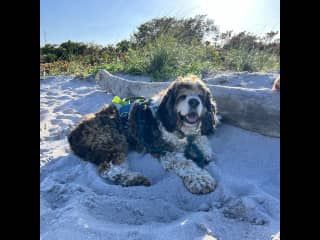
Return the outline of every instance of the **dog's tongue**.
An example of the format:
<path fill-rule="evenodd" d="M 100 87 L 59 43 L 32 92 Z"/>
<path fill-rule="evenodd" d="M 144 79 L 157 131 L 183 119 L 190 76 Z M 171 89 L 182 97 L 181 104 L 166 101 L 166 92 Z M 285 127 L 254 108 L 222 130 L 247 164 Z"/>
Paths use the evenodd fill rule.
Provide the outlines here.
<path fill-rule="evenodd" d="M 186 117 L 187 121 L 191 123 L 195 123 L 198 119 L 198 117 L 196 113 L 190 113 L 186 115 Z"/>

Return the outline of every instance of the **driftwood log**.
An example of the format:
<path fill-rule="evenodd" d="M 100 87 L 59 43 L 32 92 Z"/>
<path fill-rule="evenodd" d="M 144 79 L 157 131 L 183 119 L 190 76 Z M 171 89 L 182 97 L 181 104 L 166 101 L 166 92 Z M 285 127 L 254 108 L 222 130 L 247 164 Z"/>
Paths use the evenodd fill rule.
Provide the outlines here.
<path fill-rule="evenodd" d="M 228 123 L 244 129 L 260 133 L 261 134 L 274 137 L 280 137 L 280 94 L 274 92 L 270 89 L 252 89 L 237 87 L 231 87 L 207 84 L 216 99 L 219 113 L 222 117 L 222 122 Z M 96 76 L 96 80 L 99 85 L 104 90 L 120 97 L 143 96 L 149 98 L 163 89 L 167 88 L 170 82 L 141 82 L 128 80 L 115 76 L 104 70 L 100 70 Z"/>

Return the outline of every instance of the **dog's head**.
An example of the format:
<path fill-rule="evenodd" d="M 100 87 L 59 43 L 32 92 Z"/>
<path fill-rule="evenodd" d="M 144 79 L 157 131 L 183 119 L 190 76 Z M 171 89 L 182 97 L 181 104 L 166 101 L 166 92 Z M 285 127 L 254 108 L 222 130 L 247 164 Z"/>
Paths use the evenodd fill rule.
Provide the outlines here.
<path fill-rule="evenodd" d="M 176 130 L 179 130 L 185 133 L 192 132 L 197 129 L 201 129 L 201 135 L 207 135 L 212 134 L 217 123 L 216 112 L 216 105 L 213 97 L 210 91 L 203 81 L 194 75 L 191 75 L 184 78 L 180 77 L 170 84 L 159 106 L 157 113 L 158 117 L 167 131 L 172 132 Z"/>

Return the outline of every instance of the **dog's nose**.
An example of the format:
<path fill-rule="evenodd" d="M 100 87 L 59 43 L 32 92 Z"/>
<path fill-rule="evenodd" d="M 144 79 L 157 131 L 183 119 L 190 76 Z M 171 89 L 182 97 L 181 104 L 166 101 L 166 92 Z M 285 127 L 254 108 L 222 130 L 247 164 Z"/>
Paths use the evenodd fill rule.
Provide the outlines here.
<path fill-rule="evenodd" d="M 193 108 L 196 108 L 199 104 L 200 103 L 197 99 L 193 98 L 188 101 L 189 105 Z"/>

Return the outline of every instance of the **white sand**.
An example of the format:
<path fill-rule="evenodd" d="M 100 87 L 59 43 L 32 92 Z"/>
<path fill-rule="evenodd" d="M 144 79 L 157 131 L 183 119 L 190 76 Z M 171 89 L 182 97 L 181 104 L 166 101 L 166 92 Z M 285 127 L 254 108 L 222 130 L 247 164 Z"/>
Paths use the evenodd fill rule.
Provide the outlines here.
<path fill-rule="evenodd" d="M 73 77 L 55 77 L 41 81 L 40 124 L 40 174 L 40 207 L 41 239 L 77 240 L 86 239 L 144 240 L 155 239 L 182 239 L 186 240 L 203 239 L 209 235 L 221 240 L 256 240 L 269 239 L 279 231 L 279 200 L 279 174 L 280 149 L 279 138 L 271 138 L 228 125 L 222 124 L 217 131 L 210 139 L 218 160 L 209 165 L 209 170 L 218 181 L 218 188 L 212 193 L 200 196 L 189 193 L 175 174 L 164 172 L 156 160 L 148 154 L 144 155 L 133 152 L 129 154 L 129 163 L 133 169 L 141 172 L 152 180 L 152 186 L 148 187 L 139 186 L 126 188 L 108 184 L 97 175 L 96 168 L 93 164 L 82 161 L 70 152 L 66 137 L 71 128 L 84 114 L 97 111 L 106 103 L 110 103 L 113 96 L 98 91 L 94 83 L 71 79 Z"/>

